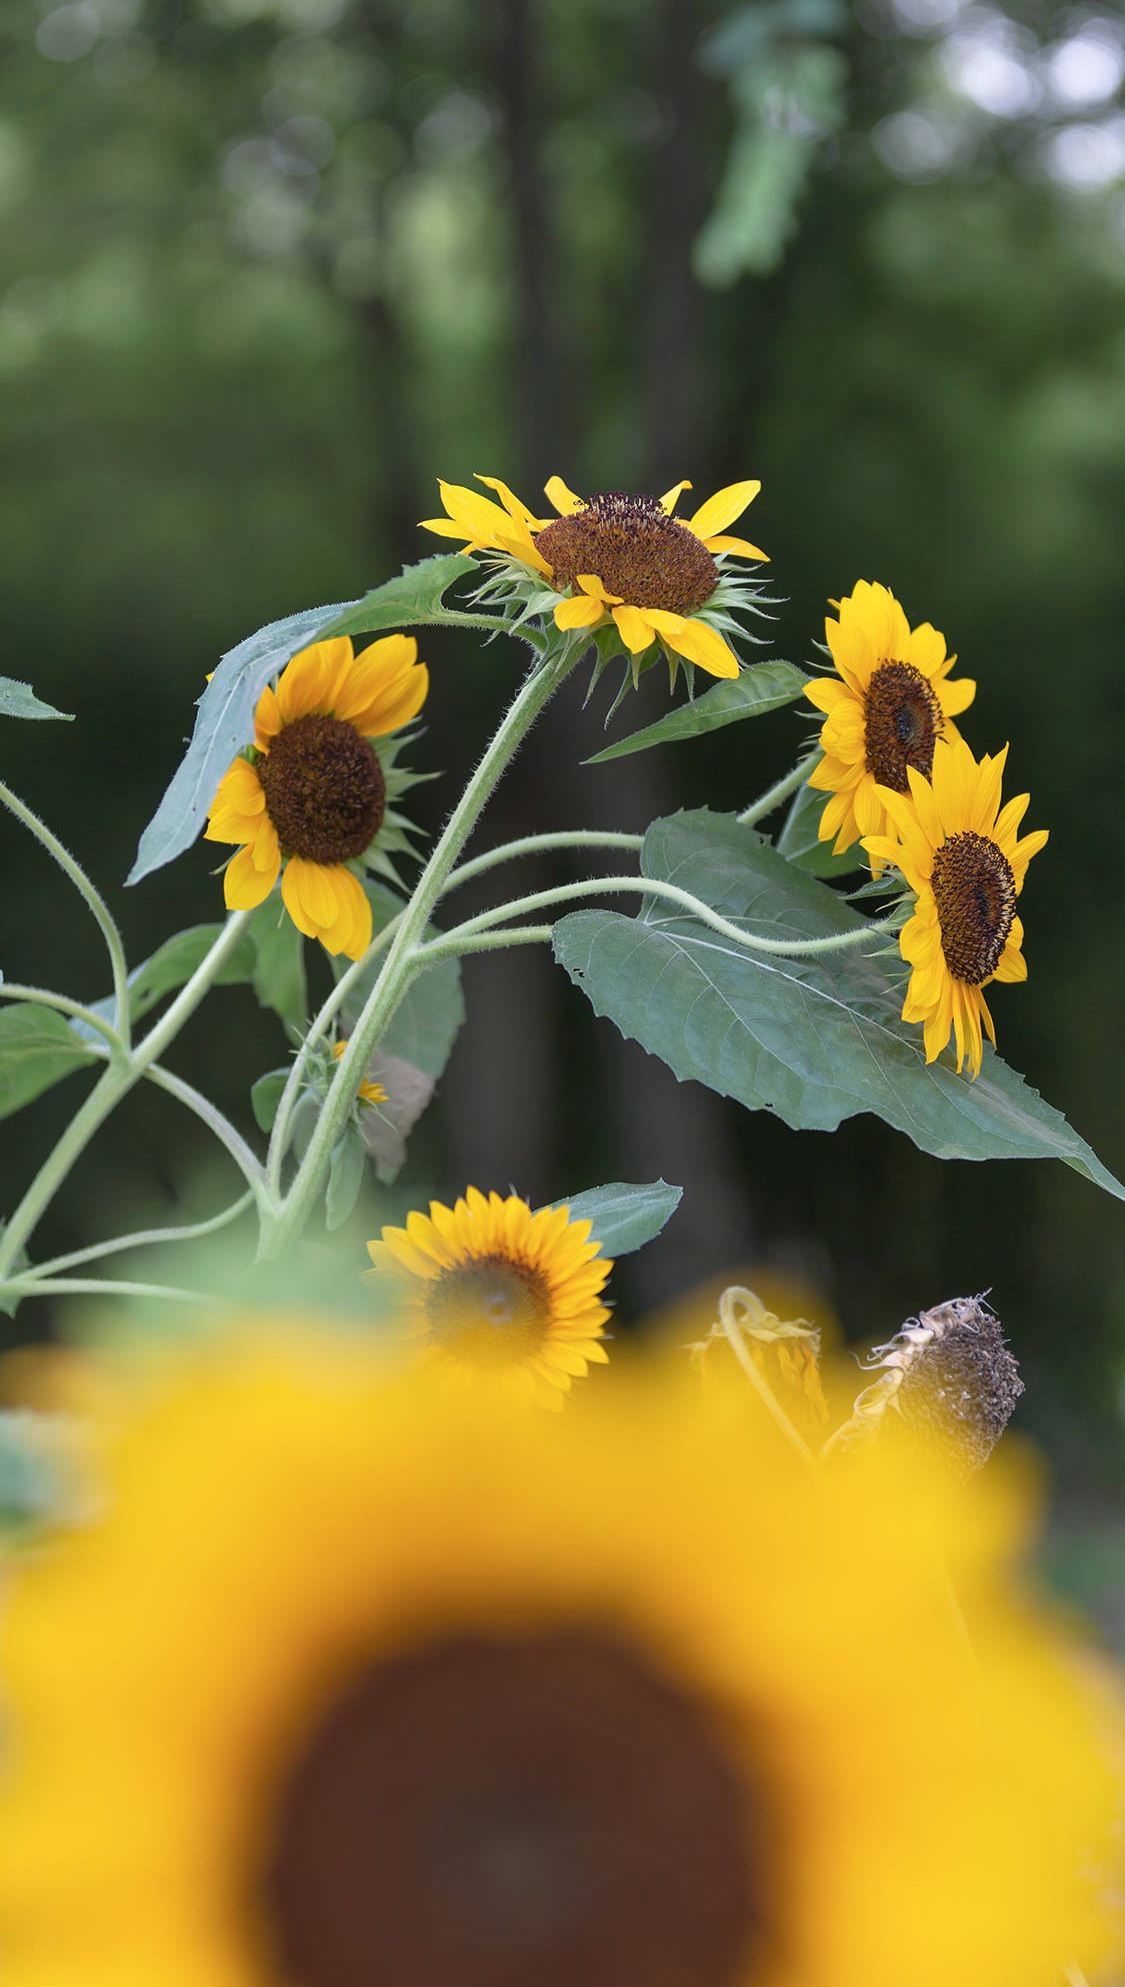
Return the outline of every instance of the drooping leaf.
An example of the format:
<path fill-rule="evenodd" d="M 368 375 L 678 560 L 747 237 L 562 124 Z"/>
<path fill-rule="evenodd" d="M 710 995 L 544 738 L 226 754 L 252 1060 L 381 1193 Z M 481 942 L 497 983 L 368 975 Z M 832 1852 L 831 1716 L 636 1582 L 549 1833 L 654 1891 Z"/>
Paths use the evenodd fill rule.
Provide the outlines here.
<path fill-rule="evenodd" d="M 783 706 L 797 700 L 810 678 L 789 662 L 774 660 L 750 665 L 738 678 L 722 682 L 696 699 L 682 703 L 663 718 L 600 751 L 583 763 L 599 764 L 659 745 L 699 737 L 710 731 Z"/>
<path fill-rule="evenodd" d="M 612 1183 L 551 1204 L 556 1207 L 568 1205 L 571 1220 L 590 1220 L 593 1238 L 599 1241 L 606 1256 L 616 1259 L 639 1248 L 659 1234 L 679 1205 L 684 1189 L 660 1180 L 644 1185 Z"/>
<path fill-rule="evenodd" d="M 255 911 L 248 928 L 248 937 L 254 952 L 252 986 L 260 1005 L 277 1013 L 285 1025 L 296 1034 L 303 1031 L 307 1017 L 307 993 L 304 939 L 275 896 L 271 896 Z"/>
<path fill-rule="evenodd" d="M 828 878 L 850 874 L 865 866 L 864 852 L 858 842 L 839 856 L 834 854 L 832 841 L 818 839 L 819 823 L 830 794 L 804 784 L 795 795 L 775 847 L 787 860 L 817 877 Z"/>
<path fill-rule="evenodd" d="M 326 1226 L 331 1232 L 344 1224 L 353 1210 L 362 1187 L 365 1153 L 364 1146 L 356 1125 L 348 1123 L 333 1149 L 326 1193 Z"/>
<path fill-rule="evenodd" d="M 269 1132 L 272 1128 L 289 1073 L 288 1069 L 282 1068 L 265 1073 L 252 1085 L 250 1095 L 252 1108 L 256 1123 L 263 1132 Z"/>
<path fill-rule="evenodd" d="M 142 834 L 128 883 L 135 884 L 189 848 L 202 827 L 222 776 L 253 735 L 253 714 L 261 689 L 297 653 L 312 642 L 338 635 L 449 620 L 459 624 L 466 615 L 441 608 L 441 593 L 475 564 L 465 556 L 448 554 L 421 561 L 360 600 L 305 610 L 265 626 L 223 656 L 198 700 L 198 713 L 190 745 L 155 814 Z"/>
<path fill-rule="evenodd" d="M 58 1012 L 29 1002 L 0 1008 L 0 1119 L 12 1114 L 77 1069 L 101 1059 Z"/>
<path fill-rule="evenodd" d="M 29 720 L 52 720 L 73 721 L 73 714 L 64 713 L 41 701 L 35 694 L 29 684 L 0 675 L 0 715 Z"/>
<path fill-rule="evenodd" d="M 582 911 L 566 917 L 554 928 L 555 955 L 600 1013 L 668 1064 L 679 1078 L 693 1078 L 753 1109 L 771 1109 L 793 1128 L 831 1130 L 856 1112 L 872 1111 L 924 1150 L 944 1158 L 1059 1158 L 1110 1193 L 1125 1199 L 1125 1190 L 1066 1121 L 986 1045 L 983 1071 L 975 1082 L 956 1071 L 948 1051 L 930 1066 L 924 1062 L 921 1029 L 901 1021 L 904 969 L 897 953 L 875 957 L 858 949 L 794 960 L 744 951 L 698 920 L 652 898 L 636 918 L 609 911 Z M 656 821 L 649 830 L 642 859 L 644 873 L 687 888 L 728 919 L 766 937 L 798 939 L 851 931 L 866 922 L 823 884 L 793 865 L 733 817 L 700 811 Z"/>
<path fill-rule="evenodd" d="M 378 1179 L 385 1184 L 392 1184 L 405 1160 L 407 1137 L 430 1100 L 435 1087 L 434 1078 L 412 1063 L 377 1048 L 368 1063 L 367 1076 L 383 1088 L 387 1095 L 380 1104 L 360 1109 L 359 1127 L 365 1148 L 374 1160 Z"/>

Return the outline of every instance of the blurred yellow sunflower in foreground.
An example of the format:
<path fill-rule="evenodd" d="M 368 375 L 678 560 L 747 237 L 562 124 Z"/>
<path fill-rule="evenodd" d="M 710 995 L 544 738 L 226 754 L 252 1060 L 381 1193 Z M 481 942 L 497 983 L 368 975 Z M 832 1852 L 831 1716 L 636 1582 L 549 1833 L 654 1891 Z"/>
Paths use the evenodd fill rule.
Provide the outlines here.
<path fill-rule="evenodd" d="M 821 841 L 836 836 L 834 852 L 840 855 L 863 837 L 886 832 L 889 820 L 880 788 L 906 795 L 910 767 L 929 779 L 936 741 L 960 736 L 951 720 L 972 704 L 976 686 L 971 679 L 946 680 L 957 659 L 947 654 L 944 637 L 927 622 L 912 630 L 898 599 L 881 584 L 860 581 L 849 596 L 838 603 L 838 619 L 826 619 L 826 636 L 837 674 L 806 685 L 805 696 L 827 715 L 819 735 L 824 757 L 807 781 L 810 787 L 830 793 L 817 830 Z"/>
<path fill-rule="evenodd" d="M 574 1377 L 584 1377 L 589 1363 L 608 1360 L 602 1337 L 610 1313 L 600 1298 L 613 1261 L 602 1256 L 588 1220 L 571 1220 L 567 1206 L 533 1212 L 526 1201 L 469 1188 L 451 1209 L 434 1200 L 427 1216 L 412 1211 L 404 1228 L 387 1226 L 367 1247 L 375 1269 L 366 1273 L 371 1283 L 394 1284 L 403 1328 L 452 1377 L 496 1376 L 509 1392 L 558 1408 Z"/>
<path fill-rule="evenodd" d="M 636 659 L 658 644 L 672 663 L 677 656 L 719 678 L 736 678 L 741 665 L 720 630 L 737 630 L 729 609 L 753 606 L 753 597 L 717 563 L 725 554 L 760 562 L 768 557 L 759 548 L 726 532 L 762 488 L 759 481 L 743 481 L 720 490 L 686 519 L 674 517 L 675 505 L 690 483 L 680 482 L 661 498 L 605 491 L 586 499 L 574 494 L 557 475 L 546 484 L 546 494 L 560 516 L 552 520 L 537 519 L 499 479 L 482 476 L 477 479 L 499 495 L 499 505 L 468 487 L 438 482 L 447 516 L 423 521 L 423 528 L 462 541 L 466 552 L 491 552 L 539 574 L 553 592 L 567 596 L 553 604 L 553 618 L 559 630 L 614 628 L 619 644 Z"/>
<path fill-rule="evenodd" d="M 862 844 L 874 860 L 898 867 L 916 898 L 914 913 L 899 934 L 900 951 L 912 970 L 903 1009 L 904 1020 L 923 1023 L 926 1061 L 934 1061 L 954 1034 L 959 1072 L 967 1060 L 972 1078 L 978 1076 L 982 1059 L 982 1027 L 995 1047 L 994 1024 L 982 989 L 993 981 L 1023 981 L 1028 973 L 1022 953 L 1023 925 L 1015 912 L 1030 860 L 1047 842 L 1048 830 L 1017 835 L 1031 796 L 1025 793 L 1000 805 L 1002 776 L 1009 747 L 977 763 L 964 739 L 936 743 L 931 781 L 909 768 L 909 796 L 881 792 L 893 833 L 865 837 Z"/>
<path fill-rule="evenodd" d="M 379 836 L 384 846 L 405 847 L 401 821 L 387 805 L 411 779 L 395 770 L 393 750 L 380 756 L 370 741 L 389 737 L 418 714 L 428 691 L 428 671 L 417 660 L 416 640 L 396 633 L 380 639 L 356 656 L 347 636 L 314 644 L 290 660 L 275 687 L 265 687 L 256 706 L 254 743 L 249 755 L 236 758 L 222 779 L 210 811 L 206 839 L 242 844 L 224 871 L 224 897 L 229 909 L 251 909 L 266 900 L 280 873 L 283 904 L 303 935 L 319 939 L 329 952 L 358 959 L 370 944 L 372 921 L 369 901 L 351 863 L 367 855 Z"/>
<path fill-rule="evenodd" d="M 222 1338 L 149 1376 L 108 1440 L 103 1520 L 10 1575 L 0 1656 L 6 1723 L 0 1817 L 0 1934 L 6 1987 L 734 1987 L 1054 1987 L 1065 1963 L 1096 1963 L 1107 1933 L 1091 1873 L 1104 1859 L 1116 1792 L 1099 1757 L 1103 1703 L 1012 1592 L 1004 1569 L 1022 1521 L 1006 1477 L 973 1496 L 873 1464 L 825 1479 L 775 1446 L 758 1453 L 731 1404 L 699 1400 L 690 1372 L 612 1375 L 581 1416 L 546 1420 L 484 1388 L 473 1405 L 414 1371 L 396 1378 L 362 1334 L 326 1329 L 247 1333 L 227 1323 Z M 951 1571 L 975 1642 L 970 1656 L 948 1603 Z"/>

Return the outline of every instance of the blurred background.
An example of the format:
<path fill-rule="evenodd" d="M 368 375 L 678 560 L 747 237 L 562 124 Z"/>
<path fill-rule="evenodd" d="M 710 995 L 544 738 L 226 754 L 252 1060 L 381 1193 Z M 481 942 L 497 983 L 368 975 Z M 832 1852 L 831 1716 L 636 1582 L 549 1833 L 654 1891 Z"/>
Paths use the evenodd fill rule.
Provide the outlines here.
<path fill-rule="evenodd" d="M 65 0 L 8 0 L 0 27 L 8 86 L 0 134 L 0 665 L 78 721 L 3 728 L 4 777 L 53 823 L 109 895 L 137 961 L 179 926 L 221 913 L 210 845 L 123 892 L 137 839 L 178 761 L 206 670 L 242 635 L 291 610 L 352 597 L 439 545 L 415 527 L 436 509 L 435 479 L 500 474 L 533 504 L 553 470 L 581 491 L 763 479 L 743 528 L 771 553 L 777 618 L 768 652 L 808 662 L 830 597 L 877 578 L 943 631 L 980 688 L 965 728 L 977 754 L 1012 740 L 1010 790 L 1032 789 L 1029 825 L 1052 829 L 1023 899 L 1031 982 L 995 998 L 1001 1049 L 1122 1173 L 1120 899 L 1125 351 L 1125 22 L 1110 5 L 963 4 L 963 0 L 762 0 Z M 1125 1295 L 1121 1207 L 1056 1164 L 941 1164 L 868 1117 L 829 1135 L 798 1133 L 683 1084 L 593 1015 L 545 955 L 531 949 L 467 963 L 468 1021 L 392 1202 L 372 1191 L 347 1231 L 357 1244 L 408 1197 L 511 1185 L 536 1204 L 614 1178 L 682 1182 L 684 1204 L 660 1242 L 623 1266 L 614 1286 L 622 1324 L 681 1305 L 705 1278 L 772 1278 L 854 1339 L 887 1338 L 910 1312 L 990 1285 L 1029 1382 L 1021 1417 L 1053 1456 L 1075 1564 L 1113 1551 L 1101 1512 L 1120 1457 Z M 583 710 L 579 683 L 536 732 L 486 819 L 488 837 L 568 824 L 636 827 L 682 804 L 737 809 L 790 765 L 809 728 L 794 711 L 598 768 L 580 764 L 605 742 L 609 679 Z M 221 1204 L 205 1134 L 158 1095 L 135 1095 L 102 1134 L 39 1230 L 38 1256 L 146 1219 Z M 440 824 L 523 664 L 516 650 L 437 631 L 423 644 L 434 678 L 418 764 L 446 775 L 411 797 L 428 833 Z M 90 997 L 107 990 L 95 928 L 13 822 L 2 825 L 4 972 Z M 249 1129 L 248 1084 L 287 1054 L 279 1022 L 235 988 L 215 994 L 172 1058 Z M 2 1128 L 0 1207 L 11 1205 L 89 1079 L 75 1078 Z M 658 716 L 668 696 L 654 668 L 609 735 Z M 42 1303 L 1 1324 L 12 1339 L 51 1326 Z M 572 871 L 513 871 L 514 889 Z"/>

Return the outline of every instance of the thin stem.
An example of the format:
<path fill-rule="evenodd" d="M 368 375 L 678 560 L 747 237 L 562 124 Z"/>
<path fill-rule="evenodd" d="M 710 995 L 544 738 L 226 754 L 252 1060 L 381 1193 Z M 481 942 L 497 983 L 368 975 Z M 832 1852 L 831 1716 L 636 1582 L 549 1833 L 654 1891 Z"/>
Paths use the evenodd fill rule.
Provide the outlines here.
<path fill-rule="evenodd" d="M 414 956 L 438 897 L 485 804 L 532 723 L 569 672 L 588 639 L 581 630 L 554 660 L 546 660 L 534 669 L 507 710 L 463 792 L 405 910 L 378 979 L 356 1023 L 304 1155 L 277 1218 L 264 1227 L 260 1255 L 277 1257 L 302 1230 L 322 1189 L 333 1147 L 351 1109 L 369 1057 L 397 1009 L 414 971 Z"/>
<path fill-rule="evenodd" d="M 211 1130 L 238 1166 L 249 1186 L 252 1195 L 257 1196 L 264 1184 L 264 1171 L 257 1157 L 222 1111 L 193 1086 L 158 1064 L 151 1064 L 144 1073 L 147 1079 L 185 1105 Z"/>
<path fill-rule="evenodd" d="M 455 934 L 445 935 L 418 948 L 413 956 L 427 966 L 445 957 L 460 957 L 472 954 L 505 949 L 516 945 L 549 942 L 553 934 L 553 926 L 548 924 L 526 926 L 457 939 Z"/>
<path fill-rule="evenodd" d="M 288 1142 L 291 1120 L 298 1101 L 300 1086 L 312 1049 L 324 1034 L 352 988 L 374 959 L 392 940 L 401 918 L 400 912 L 382 928 L 359 960 L 354 961 L 335 984 L 312 1021 L 296 1052 L 276 1112 L 267 1155 L 267 1186 L 274 1200 L 279 1200 L 281 1192 L 281 1173 Z"/>
<path fill-rule="evenodd" d="M 742 825 L 753 825 L 770 814 L 805 782 L 809 773 L 821 755 L 818 748 L 802 759 L 785 775 L 761 795 L 736 817 Z"/>
<path fill-rule="evenodd" d="M 592 878 L 529 895 L 486 911 L 443 934 L 443 938 L 458 941 L 488 929 L 509 918 L 587 896 L 628 892 L 658 897 L 682 907 L 713 930 L 744 949 L 787 958 L 800 958 L 848 949 L 890 928 L 888 921 L 865 924 L 850 931 L 808 940 L 776 940 L 747 932 L 720 915 L 693 894 L 673 884 L 649 878 L 617 876 Z"/>
<path fill-rule="evenodd" d="M 615 831 L 569 830 L 530 835 L 503 844 L 457 867 L 448 877 L 442 891 L 442 896 L 475 876 L 511 859 L 554 849 L 596 847 L 617 847 L 637 851 L 643 847 L 644 836 Z"/>
<path fill-rule="evenodd" d="M 191 1224 L 153 1228 L 137 1231 L 79 1249 L 34 1265 L 34 1276 L 36 1283 L 42 1276 L 53 1276 L 115 1253 L 121 1253 L 143 1247 L 191 1241 L 212 1234 L 233 1222 L 254 1203 L 253 1191 L 249 1190 L 215 1216 Z M 32 1281 L 31 1271 L 21 1275 L 21 1282 Z"/>
<path fill-rule="evenodd" d="M 763 1375 L 759 1372 L 745 1346 L 742 1332 L 735 1315 L 738 1293 L 737 1289 L 724 1292 L 720 1302 L 720 1325 L 739 1363 L 780 1430 L 805 1461 L 811 1465 L 816 1461 L 813 1454 L 777 1400 Z"/>
<path fill-rule="evenodd" d="M 103 1038 L 112 1052 L 127 1053 L 127 1046 L 115 1027 L 92 1009 L 81 1003 L 66 996 L 28 985 L 8 981 L 0 985 L 0 999 L 21 1000 L 56 1010 L 70 1017 L 82 1020 Z"/>
<path fill-rule="evenodd" d="M 108 1279 L 63 1278 L 12 1280 L 2 1286 L 6 1293 L 22 1297 L 56 1295 L 89 1294 L 163 1298 L 179 1302 L 210 1303 L 214 1299 L 209 1293 L 182 1287 Z"/>
<path fill-rule="evenodd" d="M 118 1033 L 127 1043 L 129 1036 L 128 970 L 122 940 L 114 919 L 100 894 L 75 859 L 42 820 L 5 785 L 0 781 L 0 800 L 29 830 L 53 858 L 79 892 L 101 930 L 109 955 L 112 970 L 115 1004 L 115 1022 Z"/>
<path fill-rule="evenodd" d="M 0 1237 L 0 1282 L 4 1279 L 52 1198 L 98 1128 L 125 1095 L 147 1071 L 201 1001 L 231 951 L 241 939 L 253 912 L 241 911 L 231 915 L 220 934 L 174 1002 L 144 1040 L 124 1058 L 111 1062 L 39 1169 Z"/>

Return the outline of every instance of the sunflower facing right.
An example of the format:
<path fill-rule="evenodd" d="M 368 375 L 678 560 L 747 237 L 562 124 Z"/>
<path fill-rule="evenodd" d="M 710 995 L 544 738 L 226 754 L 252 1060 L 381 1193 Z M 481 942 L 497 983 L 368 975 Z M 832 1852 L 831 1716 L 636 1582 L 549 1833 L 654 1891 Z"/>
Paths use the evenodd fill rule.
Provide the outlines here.
<path fill-rule="evenodd" d="M 934 1062 L 954 1034 L 959 1073 L 967 1061 L 974 1079 L 982 1062 L 982 1027 L 995 1047 L 994 1024 L 982 989 L 993 980 L 1012 982 L 1026 979 L 1027 967 L 1022 954 L 1023 926 L 1015 911 L 1030 859 L 1047 843 L 1048 830 L 1018 833 L 1031 796 L 1022 793 L 1000 806 L 1002 776 L 1009 747 L 977 763 L 963 738 L 936 740 L 931 781 L 908 765 L 909 794 L 904 796 L 880 786 L 877 793 L 897 834 L 864 836 L 862 845 L 876 864 L 890 864 L 901 872 L 916 898 L 915 911 L 900 933 L 901 953 L 913 969 L 903 1008 L 904 1020 L 923 1023 L 926 1061 Z"/>

